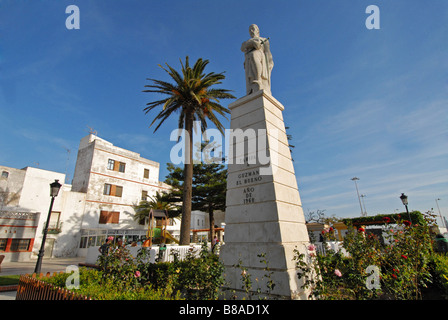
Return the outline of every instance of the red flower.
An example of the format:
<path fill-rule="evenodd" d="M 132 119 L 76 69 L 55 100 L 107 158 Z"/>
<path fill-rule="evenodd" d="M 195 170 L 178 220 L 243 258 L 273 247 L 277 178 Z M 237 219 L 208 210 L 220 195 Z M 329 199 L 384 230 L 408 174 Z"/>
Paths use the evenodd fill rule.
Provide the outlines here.
<path fill-rule="evenodd" d="M 395 279 L 397 279 L 397 275 L 393 274 L 392 273 L 392 277 Z"/>
<path fill-rule="evenodd" d="M 388 217 L 384 217 L 383 219 L 385 223 L 390 223 L 391 219 Z"/>
<path fill-rule="evenodd" d="M 361 227 L 357 230 L 360 232 L 365 232 L 365 229 Z"/>
<path fill-rule="evenodd" d="M 403 222 L 405 226 L 410 226 L 411 224 L 411 222 L 407 220 L 404 220 Z"/>
<path fill-rule="evenodd" d="M 405 255 L 401 255 L 402 258 L 407 259 L 409 258 Z"/>

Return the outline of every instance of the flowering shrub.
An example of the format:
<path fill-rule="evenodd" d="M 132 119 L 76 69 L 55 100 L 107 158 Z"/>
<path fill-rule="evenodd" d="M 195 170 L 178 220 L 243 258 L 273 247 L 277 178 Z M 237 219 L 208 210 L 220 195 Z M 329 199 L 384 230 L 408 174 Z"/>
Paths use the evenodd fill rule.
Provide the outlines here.
<path fill-rule="evenodd" d="M 138 253 L 135 259 L 131 256 L 129 251 L 124 247 L 113 247 L 106 256 L 101 256 L 98 263 L 102 269 L 102 274 L 104 281 L 114 281 L 116 285 L 124 290 L 137 290 L 140 288 L 148 286 L 155 290 L 166 290 L 173 293 L 174 296 L 180 296 L 190 299 L 217 299 L 220 287 L 224 282 L 223 274 L 224 268 L 223 264 L 219 261 L 218 256 L 208 251 L 208 247 L 205 243 L 201 251 L 199 258 L 195 258 L 193 252 L 187 255 L 186 259 L 181 261 L 175 256 L 174 262 L 160 262 L 153 264 L 147 262 L 149 257 L 149 250 L 142 248 Z"/>
<path fill-rule="evenodd" d="M 124 290 L 124 286 L 115 281 L 104 276 L 103 271 L 92 269 L 83 268 L 79 268 L 80 285 L 80 289 L 71 289 L 80 294 L 86 295 L 95 300 L 178 300 L 182 298 L 179 292 L 174 293 L 172 289 L 155 289 L 152 285 L 148 284 L 143 286 L 137 286 Z M 51 283 L 56 286 L 63 288 L 66 284 L 66 280 L 71 275 L 67 273 L 62 273 L 49 278 L 45 277 L 41 278 L 40 280 Z"/>
<path fill-rule="evenodd" d="M 436 254 L 432 257 L 432 261 L 430 263 L 432 267 L 431 270 L 434 285 L 441 290 L 443 295 L 445 299 L 448 299 L 448 256 L 443 254 Z"/>
<path fill-rule="evenodd" d="M 132 257 L 127 248 L 116 245 L 110 248 L 107 255 L 100 256 L 98 260 L 99 270 L 80 268 L 80 289 L 74 289 L 81 294 L 86 295 L 98 300 L 167 300 L 198 299 L 204 300 L 217 299 L 224 281 L 223 275 L 224 267 L 216 255 L 208 251 L 208 247 L 205 243 L 197 259 L 191 251 L 182 262 L 175 257 L 174 262 L 149 263 L 149 250 L 145 248 L 140 249 L 136 258 Z M 43 280 L 64 288 L 69 274 L 65 273 Z"/>
<path fill-rule="evenodd" d="M 398 218 L 383 217 L 385 241 L 372 234 L 367 234 L 365 227 L 354 228 L 349 225 L 349 231 L 343 240 L 343 247 L 349 253 L 348 257 L 330 250 L 324 255 L 316 254 L 315 248 L 308 246 L 309 256 L 296 252 L 295 260 L 299 278 L 303 280 L 303 288 L 310 290 L 312 297 L 320 299 L 422 299 L 422 289 L 426 288 L 432 281 L 433 260 L 434 255 L 430 230 L 432 219 L 427 215 L 416 223 Z M 375 266 L 379 274 L 371 274 L 365 270 L 372 270 L 370 266 Z M 438 279 L 443 280 L 443 275 Z M 377 286 L 371 284 L 376 282 Z"/>

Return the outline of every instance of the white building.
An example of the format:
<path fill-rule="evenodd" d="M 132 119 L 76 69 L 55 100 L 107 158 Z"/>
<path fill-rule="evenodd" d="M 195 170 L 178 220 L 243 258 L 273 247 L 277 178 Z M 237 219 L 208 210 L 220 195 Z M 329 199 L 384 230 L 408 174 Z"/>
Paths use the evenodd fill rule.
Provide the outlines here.
<path fill-rule="evenodd" d="M 47 219 L 50 202 L 50 184 L 56 180 L 64 181 L 65 174 L 29 167 L 18 169 L 0 166 L 0 254 L 5 255 L 5 260 L 21 261 L 29 259 L 32 252 L 37 254 L 40 247 L 43 228 Z M 77 251 L 77 245 L 73 237 L 76 231 L 76 222 L 82 213 L 85 194 L 70 191 L 70 185 L 64 185 L 54 203 L 49 226 L 49 232 L 46 243 L 45 256 L 60 255 L 75 255 Z M 59 252 L 53 251 L 57 247 Z M 61 227 L 64 219 L 64 228 Z M 56 243 L 61 244 L 56 247 Z"/>
<path fill-rule="evenodd" d="M 161 192 L 169 190 L 169 186 L 159 181 L 159 163 L 143 158 L 137 153 L 117 147 L 111 143 L 91 134 L 81 140 L 79 147 L 74 176 L 72 185 L 64 184 L 55 200 L 51 216 L 45 251 L 46 257 L 85 256 L 88 247 L 101 244 L 107 236 L 121 237 L 125 240 L 136 240 L 146 234 L 146 227 L 133 221 L 134 210 L 132 206 L 138 204 L 141 200 L 154 195 L 157 191 Z M 43 229 L 46 222 L 50 202 L 49 185 L 56 180 L 65 181 L 65 174 L 34 168 L 17 169 L 0 166 L 0 213 L 4 212 L 4 219 L 0 216 L 0 254 L 8 255 L 10 259 L 25 260 L 30 258 L 31 253 L 36 256 L 40 247 Z M 18 223 L 20 215 L 11 215 L 11 212 L 27 212 L 40 213 L 38 224 L 30 226 Z M 10 251 L 17 248 L 19 234 L 12 232 L 20 226 L 21 230 L 35 230 L 34 235 L 28 233 L 23 239 L 20 251 Z M 15 219 L 13 224 L 4 223 L 5 219 L 11 219 Z"/>
<path fill-rule="evenodd" d="M 146 235 L 146 228 L 133 220 L 134 210 L 132 206 L 153 195 L 157 192 L 169 191 L 169 186 L 159 181 L 159 163 L 143 158 L 137 153 L 117 147 L 110 143 L 91 134 L 82 139 L 80 143 L 72 187 L 72 191 L 86 193 L 85 205 L 83 217 L 80 223 L 81 233 L 80 249 L 77 255 L 85 255 L 87 247 L 102 244 L 107 236 L 124 237 L 126 241 L 138 239 Z"/>

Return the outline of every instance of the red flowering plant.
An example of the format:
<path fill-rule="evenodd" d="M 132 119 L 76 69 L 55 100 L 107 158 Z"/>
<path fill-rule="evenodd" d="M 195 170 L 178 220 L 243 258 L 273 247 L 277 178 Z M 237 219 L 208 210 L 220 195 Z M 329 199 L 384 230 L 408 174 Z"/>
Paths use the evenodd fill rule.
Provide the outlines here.
<path fill-rule="evenodd" d="M 433 250 L 430 229 L 433 222 L 430 215 L 413 212 L 408 218 L 403 220 L 399 215 L 372 217 L 371 223 L 363 216 L 361 223 L 357 222 L 355 227 L 348 221 L 344 221 L 349 230 L 344 239 L 343 246 L 348 255 L 328 250 L 325 255 L 317 255 L 316 259 L 312 260 L 315 273 L 319 275 L 306 289 L 311 289 L 313 295 L 320 299 L 422 299 L 421 290 L 431 283 L 430 262 L 433 256 Z M 374 234 L 363 224 L 363 221 L 366 225 L 379 224 L 383 225 L 381 236 Z M 299 277 L 306 277 L 306 271 L 311 269 L 308 263 L 306 270 L 300 263 L 295 263 L 299 271 Z M 375 275 L 370 270 L 375 270 Z"/>
<path fill-rule="evenodd" d="M 430 215 L 426 214 L 424 217 L 425 221 L 421 220 L 413 224 L 408 220 L 397 220 L 394 226 L 385 226 L 384 231 L 387 242 L 383 248 L 380 262 L 382 267 L 382 283 L 384 293 L 390 298 L 399 299 L 421 299 L 421 290 L 426 287 L 431 281 L 430 267 L 429 263 L 433 253 L 432 242 L 430 232 L 430 227 L 433 221 Z"/>
<path fill-rule="evenodd" d="M 323 238 L 323 242 L 332 241 L 336 241 L 336 237 L 335 230 L 331 225 L 330 227 L 326 228 L 323 230 L 321 232 Z"/>

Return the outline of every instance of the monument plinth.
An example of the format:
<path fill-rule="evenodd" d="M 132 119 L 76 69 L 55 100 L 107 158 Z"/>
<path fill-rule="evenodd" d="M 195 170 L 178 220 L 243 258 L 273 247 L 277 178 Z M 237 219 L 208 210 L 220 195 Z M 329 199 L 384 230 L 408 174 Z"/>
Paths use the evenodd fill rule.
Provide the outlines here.
<path fill-rule="evenodd" d="M 306 299 L 306 294 L 302 291 L 293 259 L 295 248 L 303 253 L 309 240 L 292 161 L 282 113 L 284 107 L 267 90 L 259 90 L 235 101 L 228 106 L 231 111 L 231 128 L 234 134 L 230 138 L 228 168 L 226 212 L 225 242 L 219 255 L 226 267 L 226 278 L 229 288 L 237 292 L 242 291 L 241 268 L 234 266 L 240 263 L 251 276 L 254 290 L 259 286 L 263 292 L 267 289 L 261 281 L 266 273 L 264 269 L 266 266 L 257 255 L 266 253 L 266 259 L 272 272 L 271 279 L 276 284 L 271 294 L 288 299 Z M 254 280 L 259 279 L 259 284 Z"/>

